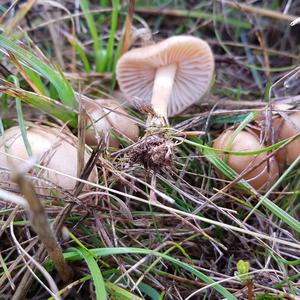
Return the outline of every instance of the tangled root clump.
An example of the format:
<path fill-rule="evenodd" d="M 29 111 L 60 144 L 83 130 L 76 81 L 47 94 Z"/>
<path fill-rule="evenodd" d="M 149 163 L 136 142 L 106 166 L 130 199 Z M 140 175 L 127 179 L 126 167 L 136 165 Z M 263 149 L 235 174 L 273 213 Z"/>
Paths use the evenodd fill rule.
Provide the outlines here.
<path fill-rule="evenodd" d="M 143 165 L 147 169 L 151 169 L 157 171 L 164 167 L 169 167 L 172 165 L 174 154 L 174 143 L 163 131 L 162 133 L 158 133 L 146 135 L 136 144 L 130 150 L 128 156 L 131 164 L 138 163 Z"/>

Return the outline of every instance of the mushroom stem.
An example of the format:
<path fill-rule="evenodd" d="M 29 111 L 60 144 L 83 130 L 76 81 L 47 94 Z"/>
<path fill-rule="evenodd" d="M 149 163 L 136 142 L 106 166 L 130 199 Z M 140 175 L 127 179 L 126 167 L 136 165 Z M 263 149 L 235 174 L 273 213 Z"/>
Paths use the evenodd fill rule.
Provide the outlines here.
<path fill-rule="evenodd" d="M 153 89 L 152 97 L 151 101 L 152 107 L 157 116 L 165 118 L 167 121 L 167 110 L 169 101 L 171 94 L 175 76 L 176 75 L 177 65 L 172 63 L 171 65 L 161 67 L 157 69 L 154 82 Z"/>

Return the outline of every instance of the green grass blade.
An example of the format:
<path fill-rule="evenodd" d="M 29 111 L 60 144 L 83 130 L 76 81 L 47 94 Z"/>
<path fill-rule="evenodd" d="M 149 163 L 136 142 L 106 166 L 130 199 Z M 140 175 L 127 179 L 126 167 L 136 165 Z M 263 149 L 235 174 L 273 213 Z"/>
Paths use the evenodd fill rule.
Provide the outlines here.
<path fill-rule="evenodd" d="M 84 50 L 80 45 L 81 44 L 77 43 L 75 39 L 68 38 L 70 43 L 73 47 L 79 56 L 83 64 L 85 72 L 90 73 L 91 71 L 91 67 L 87 57 Z"/>
<path fill-rule="evenodd" d="M 89 8 L 89 1 L 87 0 L 80 0 L 80 5 L 87 23 L 89 30 L 93 40 L 93 45 L 94 57 L 96 64 L 96 71 L 99 72 L 103 72 L 105 67 L 103 62 L 101 53 L 102 49 L 102 45 L 98 35 L 97 27 L 92 14 L 90 13 Z"/>
<path fill-rule="evenodd" d="M 138 286 L 139 290 L 146 295 L 152 299 L 150 300 L 159 300 L 160 298 L 160 294 L 153 288 L 149 285 L 145 283 L 141 282 Z"/>
<path fill-rule="evenodd" d="M 222 14 L 214 14 L 210 12 L 199 9 L 192 10 L 174 9 L 167 9 L 167 8 L 163 10 L 170 13 L 170 15 L 173 15 L 177 17 L 185 17 L 195 19 L 199 19 L 208 20 L 210 21 L 214 19 L 217 22 L 228 25 L 238 28 L 243 29 L 251 29 L 252 27 L 250 23 L 246 21 L 242 20 L 242 21 L 235 18 L 226 17 Z M 152 7 L 136 6 L 136 12 L 142 12 L 146 13 L 153 12 L 157 13 L 157 9 L 156 7 Z"/>
<path fill-rule="evenodd" d="M 43 95 L 49 97 L 49 93 L 46 87 L 42 81 L 40 76 L 35 72 L 31 69 L 26 67 L 24 67 L 24 70 L 34 84 L 42 94 Z"/>
<path fill-rule="evenodd" d="M 22 137 L 25 147 L 27 153 L 30 158 L 32 155 L 32 150 L 28 140 L 25 122 L 22 109 L 22 104 L 18 97 L 17 99 L 16 97 L 16 106 L 18 122 L 20 129 Z M 9 80 L 11 79 L 16 86 L 19 87 L 19 81 L 17 77 L 13 75 L 10 75 L 8 79 Z"/>
<path fill-rule="evenodd" d="M 147 255 L 151 254 L 157 257 L 160 257 L 188 271 L 197 277 L 204 282 L 208 284 L 212 284 L 212 287 L 224 297 L 229 300 L 237 300 L 237 298 L 221 285 L 217 283 L 209 277 L 191 266 L 183 262 L 177 260 L 171 256 L 147 249 L 139 248 L 125 248 L 118 247 L 120 248 L 104 248 L 90 249 L 95 255 L 103 257 L 104 256 L 124 254 L 142 254 Z M 71 248 L 69 251 L 64 253 L 65 260 L 79 260 L 81 257 L 78 252 Z"/>
<path fill-rule="evenodd" d="M 41 95 L 37 95 L 36 93 L 27 91 L 22 89 L 9 86 L 4 86 L 0 85 L 0 91 L 11 96 L 15 97 L 32 106 L 33 106 L 50 115 L 57 118 L 73 127 L 77 127 L 77 112 L 50 98 Z M 0 83 L 4 81 L 0 80 Z"/>
<path fill-rule="evenodd" d="M 71 86 L 67 80 L 62 76 L 58 69 L 56 72 L 52 67 L 48 65 L 39 59 L 33 54 L 26 50 L 20 47 L 2 34 L 0 34 L 0 49 L 9 50 L 19 59 L 21 63 L 26 64 L 24 65 L 33 69 L 45 78 L 49 80 L 55 87 L 63 104 L 72 108 L 76 108 L 77 106 L 75 95 Z"/>
<path fill-rule="evenodd" d="M 112 71 L 112 69 L 114 65 L 114 61 L 113 57 L 114 53 L 113 54 L 114 47 L 114 43 L 115 35 L 118 23 L 118 22 L 119 0 L 113 0 L 112 2 L 113 8 L 111 16 L 111 23 L 110 34 L 107 47 L 106 64 L 106 71 Z"/>
<path fill-rule="evenodd" d="M 211 152 L 224 154 L 240 156 L 251 156 L 256 155 L 273 150 L 274 150 L 286 144 L 290 141 L 291 138 L 286 139 L 276 143 L 267 147 L 263 148 L 253 151 L 232 151 L 220 149 L 213 148 L 203 144 L 201 140 L 196 138 L 192 138 L 192 140 L 188 140 L 183 138 L 177 137 L 175 139 L 188 144 L 196 147 L 202 151 L 211 151 Z"/>
<path fill-rule="evenodd" d="M 96 299 L 99 300 L 103 300 L 107 299 L 107 294 L 104 281 L 102 275 L 102 274 L 96 261 L 92 255 L 84 249 L 82 248 L 71 248 L 72 250 L 85 260 L 91 273 L 92 278 L 95 286 L 96 295 Z"/>
<path fill-rule="evenodd" d="M 0 137 L 3 135 L 4 131 L 3 120 L 2 122 L 1 114 L 0 117 Z"/>
<path fill-rule="evenodd" d="M 109 3 L 109 1 L 107 0 L 100 0 L 100 7 L 108 7 Z"/>
<path fill-rule="evenodd" d="M 11 285 L 11 286 L 15 288 L 15 284 L 13 283 L 9 269 L 8 269 L 6 264 L 1 254 L 1 251 L 0 254 L 0 266 L 2 267 L 3 271 L 1 274 L 2 277 L 5 274 L 6 277 L 9 281 Z"/>

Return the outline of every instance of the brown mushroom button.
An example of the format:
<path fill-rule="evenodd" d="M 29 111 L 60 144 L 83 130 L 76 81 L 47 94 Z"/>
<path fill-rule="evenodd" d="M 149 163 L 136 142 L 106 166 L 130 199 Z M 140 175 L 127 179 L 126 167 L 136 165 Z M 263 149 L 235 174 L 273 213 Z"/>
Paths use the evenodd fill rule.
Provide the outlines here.
<path fill-rule="evenodd" d="M 211 83 L 214 70 L 214 58 L 211 50 L 208 44 L 204 41 L 198 38 L 189 36 L 175 36 L 153 45 L 134 49 L 124 54 L 119 60 L 117 66 L 117 77 L 120 88 L 127 98 L 129 102 L 140 101 L 151 106 L 156 114 L 163 117 L 172 116 L 178 114 L 197 101 L 208 91 Z"/>

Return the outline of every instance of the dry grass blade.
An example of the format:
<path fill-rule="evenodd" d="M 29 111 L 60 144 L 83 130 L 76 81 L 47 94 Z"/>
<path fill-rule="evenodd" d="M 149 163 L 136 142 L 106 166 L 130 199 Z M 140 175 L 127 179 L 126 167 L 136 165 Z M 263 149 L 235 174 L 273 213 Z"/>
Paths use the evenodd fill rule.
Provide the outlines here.
<path fill-rule="evenodd" d="M 8 191 L 1 189 L 0 190 L 0 199 L 3 199 L 4 201 L 8 201 L 17 205 L 19 205 L 25 208 L 25 209 L 28 208 L 28 204 L 26 200 L 22 197 L 18 195 Z"/>
<path fill-rule="evenodd" d="M 236 1 L 222 0 L 223 1 L 218 0 L 218 1 L 235 9 L 237 9 L 245 13 L 250 13 L 256 15 L 260 15 L 264 17 L 286 21 L 290 22 L 294 21 L 297 17 L 292 15 L 286 14 L 276 11 L 269 9 L 262 8 L 242 3 L 234 2 Z"/>
<path fill-rule="evenodd" d="M 30 78 L 26 73 L 24 69 L 17 59 L 15 55 L 10 51 L 9 50 L 7 51 L 10 58 L 11 59 L 15 66 L 23 77 L 31 87 L 36 94 L 40 95 L 42 94 L 40 90 L 36 86 Z"/>
<path fill-rule="evenodd" d="M 60 295 L 59 297 L 58 289 L 53 279 L 43 266 L 41 265 L 26 252 L 19 243 L 14 233 L 13 222 L 11 222 L 10 225 L 10 229 L 11 235 L 20 252 L 30 260 L 30 262 L 34 264 L 39 270 L 47 280 L 51 288 L 51 290 L 47 288 L 47 287 L 38 277 L 35 273 L 33 269 L 32 269 L 24 258 L 23 259 L 27 267 L 30 272 L 41 284 L 55 299 L 56 300 L 61 300 Z M 23 299 L 21 298 L 23 297 L 19 297 L 19 286 L 14 295 L 12 299 L 13 300 Z"/>
<path fill-rule="evenodd" d="M 30 221 L 34 229 L 38 235 L 40 239 L 44 245 L 58 272 L 61 278 L 65 282 L 69 282 L 73 275 L 72 269 L 68 265 L 64 259 L 61 248 L 54 235 L 53 231 L 52 231 L 43 207 L 35 192 L 35 191 L 31 183 L 20 173 L 16 173 L 14 176 L 14 180 L 18 185 L 22 194 L 23 194 L 28 203 L 29 207 Z"/>
<path fill-rule="evenodd" d="M 5 30 L 7 34 L 10 34 L 18 25 L 33 6 L 38 0 L 29 0 L 31 1 L 27 1 L 17 14 L 6 26 Z"/>

